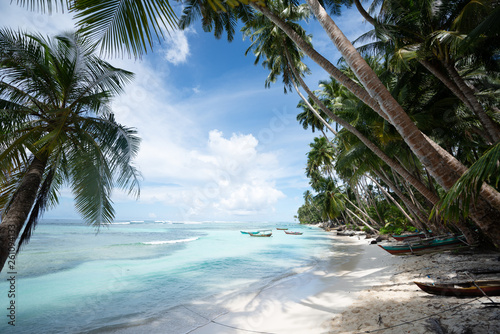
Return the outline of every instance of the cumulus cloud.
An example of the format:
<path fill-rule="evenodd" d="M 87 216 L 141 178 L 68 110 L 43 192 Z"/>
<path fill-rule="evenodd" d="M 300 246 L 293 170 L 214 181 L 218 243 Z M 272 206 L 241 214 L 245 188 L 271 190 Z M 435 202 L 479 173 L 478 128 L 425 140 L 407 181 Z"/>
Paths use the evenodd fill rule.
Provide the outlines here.
<path fill-rule="evenodd" d="M 190 32 L 190 28 L 186 30 L 175 30 L 170 32 L 166 37 L 166 45 L 164 49 L 165 55 L 165 59 L 169 62 L 175 65 L 185 63 L 190 53 L 190 50 L 188 40 L 186 34 Z"/>
<path fill-rule="evenodd" d="M 209 132 L 205 147 L 197 150 L 186 150 L 183 154 L 176 157 L 176 162 L 183 168 L 175 177 L 180 184 L 147 186 L 142 189 L 141 196 L 141 202 L 150 203 L 161 202 L 169 206 L 175 205 L 179 209 L 179 213 L 183 220 L 187 220 L 198 217 L 203 217 L 209 213 L 221 217 L 232 215 L 248 215 L 273 211 L 273 207 L 279 199 L 286 196 L 276 186 L 274 179 L 274 171 L 280 168 L 276 156 L 271 153 L 261 153 L 257 152 L 258 142 L 254 135 L 232 134 L 230 138 L 226 138 L 223 133 L 217 130 L 213 130 Z"/>

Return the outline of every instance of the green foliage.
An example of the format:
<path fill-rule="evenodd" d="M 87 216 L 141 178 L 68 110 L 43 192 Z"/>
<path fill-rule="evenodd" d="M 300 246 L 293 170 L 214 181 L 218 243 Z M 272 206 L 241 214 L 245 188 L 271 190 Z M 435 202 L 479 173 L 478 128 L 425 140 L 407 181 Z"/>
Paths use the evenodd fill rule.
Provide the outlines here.
<path fill-rule="evenodd" d="M 299 222 L 302 224 L 314 224 L 319 223 L 323 221 L 320 211 L 317 209 L 312 205 L 308 203 L 303 204 L 298 210 L 298 214 L 297 214 Z"/>
<path fill-rule="evenodd" d="M 49 39 L 41 35 L 31 35 L 0 28 L 0 129 L 0 167 L 2 171 L 0 178 L 0 211 L 5 215 L 29 217 L 19 245 L 28 240 L 34 226 L 46 208 L 57 204 L 59 191 L 65 185 L 69 186 L 75 197 L 75 206 L 86 222 L 97 227 L 112 221 L 114 217 L 110 191 L 116 186 L 138 196 L 140 175 L 132 162 L 138 152 L 140 140 L 135 130 L 117 123 L 110 109 L 111 99 L 123 91 L 123 86 L 132 79 L 133 73 L 112 66 L 95 55 L 95 45 L 77 34 L 68 33 Z M 20 196 L 19 185 L 26 171 L 35 160 L 40 161 L 44 172 L 40 186 L 32 185 L 37 193 L 34 205 L 26 212 L 17 212 L 11 207 L 12 199 Z"/>
<path fill-rule="evenodd" d="M 415 232 L 416 228 L 410 225 L 396 222 L 390 222 L 380 229 L 380 234 L 401 234 L 406 231 L 411 232 Z"/>
<path fill-rule="evenodd" d="M 483 182 L 488 181 L 498 187 L 500 180 L 500 169 L 499 165 L 500 157 L 500 142 L 491 148 L 473 164 L 465 174 L 461 176 L 452 188 L 448 191 L 446 195 L 434 209 L 433 214 L 437 212 L 444 218 L 450 220 L 459 219 L 461 215 L 465 217 L 468 215 L 470 206 L 476 200 Z"/>

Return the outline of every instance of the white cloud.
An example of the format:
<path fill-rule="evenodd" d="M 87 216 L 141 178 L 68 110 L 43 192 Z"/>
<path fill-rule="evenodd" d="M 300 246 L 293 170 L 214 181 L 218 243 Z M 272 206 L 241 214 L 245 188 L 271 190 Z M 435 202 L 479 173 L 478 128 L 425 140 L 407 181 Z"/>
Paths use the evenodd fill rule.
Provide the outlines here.
<path fill-rule="evenodd" d="M 257 153 L 258 140 L 251 135 L 234 134 L 229 138 L 225 138 L 222 132 L 213 129 L 208 135 L 205 146 L 198 150 L 178 149 L 184 153 L 176 157 L 175 162 L 177 172 L 171 177 L 180 185 L 163 185 L 145 186 L 141 191 L 141 203 L 155 203 L 160 202 L 168 206 L 177 206 L 180 215 L 185 220 L 197 217 L 203 217 L 209 214 L 224 217 L 231 215 L 245 215 L 273 211 L 273 207 L 279 199 L 286 196 L 275 185 L 274 176 L 280 168 L 276 156 L 271 153 Z M 162 167 L 168 169 L 172 167 L 166 164 Z"/>
<path fill-rule="evenodd" d="M 185 63 L 187 59 L 190 54 L 190 50 L 186 34 L 190 33 L 193 29 L 187 29 L 185 30 L 175 30 L 166 35 L 165 39 L 167 44 L 164 48 L 165 55 L 165 59 L 169 62 L 175 65 Z"/>

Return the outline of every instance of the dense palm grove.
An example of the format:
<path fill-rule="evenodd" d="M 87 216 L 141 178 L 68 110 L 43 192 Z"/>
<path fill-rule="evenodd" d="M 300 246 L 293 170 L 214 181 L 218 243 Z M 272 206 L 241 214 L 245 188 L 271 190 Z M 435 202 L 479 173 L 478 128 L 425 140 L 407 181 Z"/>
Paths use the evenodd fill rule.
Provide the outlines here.
<path fill-rule="evenodd" d="M 482 238 L 481 231 L 469 216 L 470 207 L 474 205 L 478 180 L 486 180 L 498 190 L 498 122 L 500 118 L 498 111 L 498 27 L 491 24 L 494 16 L 498 18 L 496 2 L 441 1 L 385 1 L 369 20 L 374 24 L 373 30 L 358 39 L 358 49 L 383 83 L 421 131 L 467 167 L 475 166 L 451 190 L 445 188 L 433 179 L 428 170 L 414 154 L 394 127 L 332 78 L 319 84 L 319 89 L 315 92 L 323 104 L 312 105 L 319 111 L 323 108 L 355 127 L 357 133 L 344 126 L 329 139 L 325 130 L 326 123 L 318 122 L 305 102 L 298 104 L 304 110 L 297 117 L 305 129 L 320 130 L 323 135 L 310 144 L 306 170 L 314 195 L 309 192 L 304 193 L 305 204 L 297 211 L 300 222 L 314 222 L 325 221 L 365 229 L 374 228 L 383 232 L 400 232 L 404 230 L 425 229 L 442 232 L 455 232 L 467 234 L 470 243 Z M 422 195 L 397 168 L 403 168 L 435 195 L 434 200 Z M 343 62 L 340 70 L 351 78 L 356 79 L 349 67 Z M 366 139 L 383 151 L 384 155 L 377 154 L 365 143 Z M 322 116 L 328 123 L 337 122 L 329 113 Z"/>
<path fill-rule="evenodd" d="M 98 47 L 106 55 L 125 54 L 139 56 L 153 46 L 155 37 L 161 39 L 162 29 L 185 28 L 200 19 L 204 29 L 219 38 L 225 33 L 231 41 L 238 25 L 251 43 L 249 49 L 269 72 L 266 85 L 282 80 L 286 92 L 294 89 L 301 98 L 298 120 L 304 127 L 320 134 L 311 145 L 305 170 L 312 190 L 304 192 L 304 203 L 298 210 L 299 221 L 310 223 L 324 221 L 372 231 L 431 230 L 436 233 L 451 232 L 463 233 L 469 243 L 481 242 L 500 247 L 500 203 L 499 182 L 500 135 L 499 84 L 500 8 L 498 0 L 422 0 L 375 0 L 362 3 L 358 0 L 318 1 L 264 0 L 182 0 L 182 14 L 178 21 L 168 1 L 88 0 L 19 0 L 18 4 L 41 11 L 60 10 L 63 6 L 76 15 L 78 34 L 73 37 L 60 37 L 56 43 L 47 42 L 43 37 L 3 32 L 0 48 L 2 79 L 1 103 L 0 204 L 2 219 L 0 226 L 0 267 L 8 253 L 9 230 L 15 225 L 15 240 L 23 228 L 25 241 L 45 207 L 57 203 L 57 189 L 65 182 L 71 183 L 80 213 L 95 225 L 109 222 L 114 215 L 109 200 L 113 176 L 118 176 L 118 184 L 136 189 L 137 173 L 130 162 L 138 146 L 133 130 L 117 124 L 105 106 L 111 96 L 118 93 L 130 74 L 94 58 L 91 51 Z M 373 29 L 353 45 L 334 22 L 344 6 L 354 6 Z M 315 18 L 343 58 L 337 65 L 314 48 L 314 37 L 306 32 L 306 22 Z M 325 79 L 316 87 L 308 87 L 302 78 L 311 71 L 303 61 L 306 56 L 324 70 Z M 88 165 L 78 165 L 87 144 L 96 148 Z M 90 60 L 85 67 L 78 62 Z"/>

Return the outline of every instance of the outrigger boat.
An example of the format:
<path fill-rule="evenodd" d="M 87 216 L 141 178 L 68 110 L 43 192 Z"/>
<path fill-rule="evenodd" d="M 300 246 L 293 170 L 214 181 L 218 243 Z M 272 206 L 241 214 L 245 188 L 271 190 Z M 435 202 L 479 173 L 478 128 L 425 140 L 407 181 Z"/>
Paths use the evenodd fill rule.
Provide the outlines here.
<path fill-rule="evenodd" d="M 240 233 L 243 234 L 257 234 L 261 232 L 267 232 L 272 230 L 261 230 L 247 231 L 241 230 Z"/>
<path fill-rule="evenodd" d="M 408 234 L 400 235 L 392 235 L 393 238 L 398 241 L 404 241 L 408 239 L 421 238 L 425 238 L 426 236 L 423 232 L 419 232 L 419 233 Z"/>
<path fill-rule="evenodd" d="M 292 235 L 301 235 L 304 233 L 302 232 L 287 231 L 283 231 L 287 234 Z"/>
<path fill-rule="evenodd" d="M 272 235 L 272 231 L 270 230 L 260 230 L 262 231 L 253 232 L 249 232 L 248 234 L 253 237 L 271 237 Z"/>
<path fill-rule="evenodd" d="M 465 239 L 463 235 L 461 236 L 456 236 L 441 238 L 435 237 L 433 238 L 421 239 L 417 241 L 404 243 L 405 244 L 391 245 L 377 245 L 379 246 L 391 254 L 395 255 L 399 255 L 420 254 L 434 252 L 440 250 L 457 248 L 462 246 L 466 246 Z"/>
<path fill-rule="evenodd" d="M 240 231 L 241 234 L 247 234 L 254 233 L 258 233 L 258 231 Z"/>
<path fill-rule="evenodd" d="M 486 280 L 484 281 L 466 281 L 460 282 L 438 283 L 432 283 L 414 282 L 418 287 L 427 293 L 446 296 L 467 297 L 478 297 L 486 295 L 489 296 L 500 296 L 500 280 Z"/>

